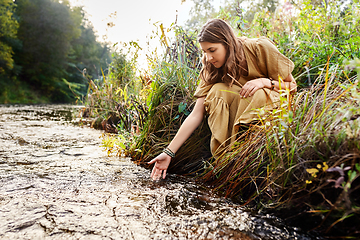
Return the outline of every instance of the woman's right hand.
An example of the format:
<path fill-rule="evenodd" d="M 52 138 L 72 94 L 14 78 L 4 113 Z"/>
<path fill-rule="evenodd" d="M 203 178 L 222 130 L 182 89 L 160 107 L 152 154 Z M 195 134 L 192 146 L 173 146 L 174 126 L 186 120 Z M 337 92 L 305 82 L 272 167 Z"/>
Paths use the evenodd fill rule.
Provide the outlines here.
<path fill-rule="evenodd" d="M 155 164 L 152 170 L 151 177 L 154 180 L 158 180 L 162 177 L 160 176 L 163 175 L 163 179 L 165 179 L 167 170 L 169 165 L 171 161 L 171 157 L 165 153 L 161 153 L 155 158 L 149 162 L 148 163 L 148 164 L 152 164 L 155 163 Z"/>
<path fill-rule="evenodd" d="M 205 109 L 204 105 L 205 97 L 197 98 L 194 108 L 189 116 L 185 120 L 177 133 L 174 138 L 168 146 L 171 151 L 176 153 L 176 152 L 181 146 L 189 137 L 198 126 L 199 126 L 203 119 L 205 114 Z M 151 177 L 154 180 L 158 180 L 162 177 L 165 178 L 168 167 L 171 161 L 171 157 L 165 153 L 161 153 L 147 164 L 151 164 L 155 163 L 155 164 L 152 170 Z"/>

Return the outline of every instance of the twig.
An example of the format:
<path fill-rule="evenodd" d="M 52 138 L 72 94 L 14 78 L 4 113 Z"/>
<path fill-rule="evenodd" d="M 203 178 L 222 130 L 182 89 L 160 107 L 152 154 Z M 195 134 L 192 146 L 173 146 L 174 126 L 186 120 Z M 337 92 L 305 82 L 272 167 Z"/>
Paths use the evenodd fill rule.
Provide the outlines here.
<path fill-rule="evenodd" d="M 232 81 L 230 86 L 234 85 L 233 84 L 233 82 L 237 83 L 237 84 L 242 87 L 244 86 L 233 77 L 228 73 L 226 74 L 234 81 Z"/>

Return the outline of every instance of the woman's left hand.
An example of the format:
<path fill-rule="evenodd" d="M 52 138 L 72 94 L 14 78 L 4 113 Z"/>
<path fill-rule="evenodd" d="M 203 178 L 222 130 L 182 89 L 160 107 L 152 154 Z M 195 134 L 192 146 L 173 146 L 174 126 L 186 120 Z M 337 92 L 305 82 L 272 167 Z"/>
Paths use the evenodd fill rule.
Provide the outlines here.
<path fill-rule="evenodd" d="M 242 88 L 239 93 L 241 97 L 245 98 L 253 96 L 257 90 L 261 89 L 265 87 L 265 85 L 263 81 L 266 78 L 259 78 L 247 82 L 247 83 L 242 86 Z"/>

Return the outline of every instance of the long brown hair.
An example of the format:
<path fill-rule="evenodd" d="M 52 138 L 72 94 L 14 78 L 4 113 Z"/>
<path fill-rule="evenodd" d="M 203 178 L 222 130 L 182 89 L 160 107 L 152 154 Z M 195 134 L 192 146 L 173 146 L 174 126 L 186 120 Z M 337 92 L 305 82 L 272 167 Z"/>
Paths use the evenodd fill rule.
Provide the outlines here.
<path fill-rule="evenodd" d="M 246 66 L 244 54 L 242 45 L 240 41 L 235 35 L 231 27 L 224 21 L 220 19 L 212 19 L 207 22 L 202 28 L 198 36 L 198 41 L 201 42 L 219 43 L 223 44 L 227 52 L 226 57 L 226 61 L 221 68 L 217 68 L 207 61 L 204 54 L 202 61 L 203 63 L 203 67 L 200 73 L 200 77 L 204 80 L 206 84 L 213 84 L 218 82 L 222 82 L 227 83 L 231 85 L 233 81 L 230 76 L 238 80 L 242 74 L 246 75 L 247 71 Z"/>

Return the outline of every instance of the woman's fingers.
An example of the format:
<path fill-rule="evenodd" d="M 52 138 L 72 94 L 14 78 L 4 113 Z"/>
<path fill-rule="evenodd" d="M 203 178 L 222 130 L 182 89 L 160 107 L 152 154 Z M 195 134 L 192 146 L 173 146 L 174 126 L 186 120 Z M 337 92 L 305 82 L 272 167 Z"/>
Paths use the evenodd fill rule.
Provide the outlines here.
<path fill-rule="evenodd" d="M 159 180 L 161 177 L 162 174 L 164 179 L 166 175 L 166 170 L 163 171 L 160 167 L 159 169 L 158 162 L 159 158 L 155 158 L 153 159 L 149 162 L 148 163 L 148 164 L 152 164 L 155 163 L 155 164 L 152 170 L 150 177 L 154 180 Z"/>
<path fill-rule="evenodd" d="M 152 170 L 150 177 L 154 180 L 158 180 L 162 177 L 165 179 L 168 166 L 169 166 L 171 159 L 167 154 L 163 153 L 160 154 L 160 155 L 148 162 L 148 164 L 151 164 L 155 163 Z"/>
<path fill-rule="evenodd" d="M 152 164 L 156 162 L 157 160 L 157 158 L 152 159 L 149 163 L 148 161 L 148 164 Z"/>
<path fill-rule="evenodd" d="M 262 83 L 262 78 L 260 78 L 258 79 L 252 80 L 247 82 L 242 88 L 240 92 L 239 92 L 241 97 L 245 98 L 253 96 L 257 90 L 258 90 L 265 87 L 263 81 Z"/>
<path fill-rule="evenodd" d="M 150 176 L 153 180 L 159 180 L 161 176 L 161 170 L 157 169 L 159 168 L 154 167 Z"/>
<path fill-rule="evenodd" d="M 245 89 L 244 87 L 240 93 L 240 96 L 244 98 L 246 98 L 253 95 L 257 89 L 255 85 L 255 87 L 253 86 L 247 86 Z"/>
<path fill-rule="evenodd" d="M 249 97 L 248 96 L 251 91 L 253 87 L 249 82 L 245 84 L 242 88 L 240 92 L 240 96 L 243 98 Z"/>
<path fill-rule="evenodd" d="M 254 87 L 249 94 L 250 97 L 254 95 L 257 90 L 259 90 L 259 88 L 255 87 Z"/>
<path fill-rule="evenodd" d="M 155 173 L 156 169 L 155 166 L 152 170 L 150 177 L 153 178 L 153 177 Z"/>

